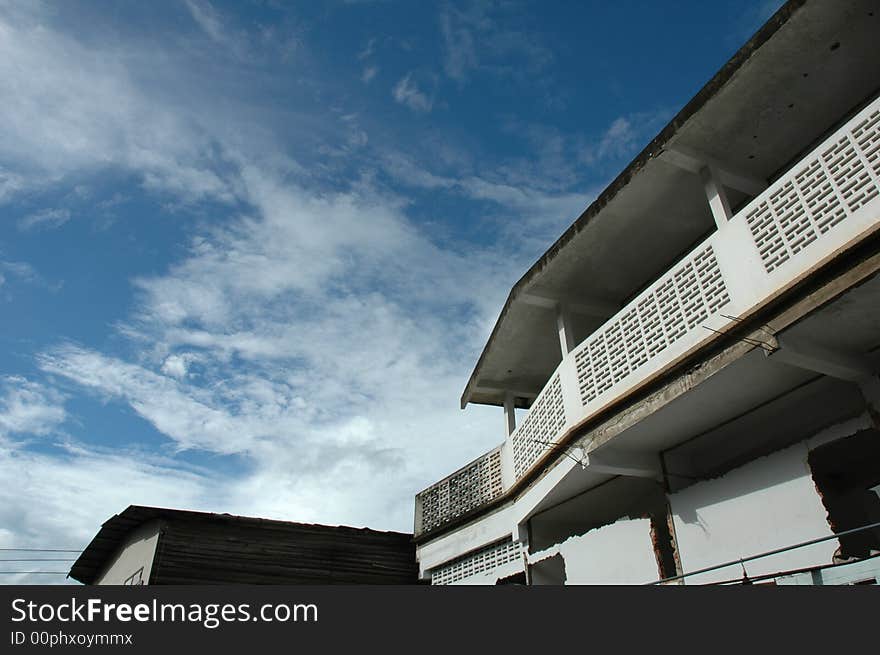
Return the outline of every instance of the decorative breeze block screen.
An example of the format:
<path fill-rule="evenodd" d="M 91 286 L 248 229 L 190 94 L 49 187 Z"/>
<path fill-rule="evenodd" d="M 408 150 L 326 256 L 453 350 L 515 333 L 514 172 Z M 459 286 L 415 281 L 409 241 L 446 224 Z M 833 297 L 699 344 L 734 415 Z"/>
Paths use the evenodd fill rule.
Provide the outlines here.
<path fill-rule="evenodd" d="M 618 318 L 593 335 L 574 355 L 582 403 L 585 406 L 638 369 L 699 325 L 709 316 L 729 302 L 728 292 L 711 245 L 699 251 L 663 277 L 648 291 L 632 302 L 618 314 Z"/>
<path fill-rule="evenodd" d="M 522 554 L 521 543 L 506 540 L 493 544 L 451 561 L 432 570 L 431 579 L 431 585 L 447 585 L 481 573 L 489 572 L 503 565 L 521 558 Z"/>
<path fill-rule="evenodd" d="M 502 493 L 501 455 L 498 449 L 487 454 L 448 478 L 418 494 L 422 509 L 422 520 L 420 533 L 427 532 L 446 523 L 463 514 L 494 499 Z"/>
<path fill-rule="evenodd" d="M 533 404 L 521 426 L 512 436 L 514 467 L 516 478 L 520 478 L 557 437 L 564 427 L 566 422 L 560 377 L 557 373 L 552 380 Z"/>
<path fill-rule="evenodd" d="M 814 157 L 807 160 L 768 198 L 753 208 L 745 217 L 766 270 L 769 274 L 793 256 L 826 234 L 835 226 L 876 197 L 880 190 L 880 111 L 878 109 Z"/>

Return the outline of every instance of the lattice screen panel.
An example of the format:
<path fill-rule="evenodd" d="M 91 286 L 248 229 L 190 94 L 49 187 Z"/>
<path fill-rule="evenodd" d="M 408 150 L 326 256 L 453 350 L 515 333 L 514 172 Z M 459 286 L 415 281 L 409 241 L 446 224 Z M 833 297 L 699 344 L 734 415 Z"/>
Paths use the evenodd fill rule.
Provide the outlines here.
<path fill-rule="evenodd" d="M 626 378 L 692 330 L 699 327 L 705 319 L 729 302 L 729 296 L 712 247 L 708 245 L 658 281 L 650 291 L 634 301 L 619 314 L 619 318 L 592 336 L 575 355 L 575 360 L 582 403 L 585 406 L 614 385 Z"/>
<path fill-rule="evenodd" d="M 746 220 L 767 272 L 771 272 L 802 250 L 825 235 L 836 225 L 880 194 L 880 110 L 874 112 L 791 174 L 778 190 L 747 213 Z"/>
<path fill-rule="evenodd" d="M 513 435 L 512 442 L 515 475 L 518 480 L 554 441 L 564 427 L 566 422 L 560 378 L 557 373 L 552 380 L 533 404 L 522 424 Z"/>
<path fill-rule="evenodd" d="M 489 572 L 505 564 L 522 558 L 522 548 L 520 543 L 507 540 L 496 543 L 464 556 L 458 558 L 432 570 L 431 585 L 447 585 L 467 578 L 477 574 Z"/>
<path fill-rule="evenodd" d="M 418 495 L 422 509 L 422 521 L 420 533 L 427 532 L 446 523 L 463 514 L 494 499 L 503 492 L 500 451 L 495 450 L 477 460 L 459 472 L 422 492 Z"/>

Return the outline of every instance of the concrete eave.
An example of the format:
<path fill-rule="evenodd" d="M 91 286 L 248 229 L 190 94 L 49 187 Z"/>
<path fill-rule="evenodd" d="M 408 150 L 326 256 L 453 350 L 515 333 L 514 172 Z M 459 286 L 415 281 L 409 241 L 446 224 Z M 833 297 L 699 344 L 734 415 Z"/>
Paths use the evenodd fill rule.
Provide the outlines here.
<path fill-rule="evenodd" d="M 534 299 L 568 287 L 570 280 L 588 280 L 576 289 L 578 301 L 595 287 L 600 302 L 619 307 L 712 230 L 712 216 L 703 196 L 702 217 L 695 214 L 701 188 L 698 176 L 683 170 L 678 152 L 703 152 L 710 158 L 730 153 L 734 169 L 759 182 L 770 182 L 845 114 L 876 92 L 880 76 L 880 63 L 863 55 L 870 50 L 873 24 L 866 24 L 870 3 L 862 0 L 844 6 L 808 0 L 789 0 L 710 80 L 612 182 L 512 288 L 461 396 L 462 409 L 470 402 L 502 406 L 506 390 L 518 396 L 517 406 L 528 407 L 556 366 L 550 311 L 539 317 Z M 629 248 L 655 250 L 652 261 L 642 265 L 638 254 L 629 253 L 630 262 L 616 256 Z M 580 337 L 585 337 L 605 321 L 583 322 Z M 861 76 L 850 74 L 850 61 L 865 61 Z M 682 197 L 681 204 L 670 206 L 670 189 Z M 625 270 L 630 279 L 618 282 L 618 272 Z M 757 158 L 748 154 L 754 137 Z M 527 343 L 530 356 L 524 358 L 522 345 Z M 785 98 L 771 90 L 785 88 Z M 762 48 L 779 33 L 765 53 Z M 652 206 L 665 208 L 659 217 Z M 809 101 L 822 97 L 821 107 Z"/>

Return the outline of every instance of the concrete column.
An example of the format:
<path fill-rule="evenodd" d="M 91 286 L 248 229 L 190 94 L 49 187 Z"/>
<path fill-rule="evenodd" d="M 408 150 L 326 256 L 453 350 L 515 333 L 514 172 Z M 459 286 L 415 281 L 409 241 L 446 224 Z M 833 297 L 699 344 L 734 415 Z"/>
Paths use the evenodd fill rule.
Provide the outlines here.
<path fill-rule="evenodd" d="M 720 230 L 732 217 L 732 212 L 724 189 L 720 181 L 720 176 L 718 170 L 711 166 L 706 166 L 699 170 L 699 173 L 704 185 L 704 188 L 716 225 Z"/>
<path fill-rule="evenodd" d="M 556 311 L 557 327 L 559 336 L 561 351 L 563 358 L 574 348 L 575 344 L 574 337 L 574 333 L 571 321 L 571 314 L 568 308 L 564 304 L 560 303 L 556 305 Z"/>
<path fill-rule="evenodd" d="M 506 436 L 508 436 L 514 432 L 516 428 L 515 406 L 514 397 L 511 393 L 506 393 L 504 400 L 504 411 Z"/>

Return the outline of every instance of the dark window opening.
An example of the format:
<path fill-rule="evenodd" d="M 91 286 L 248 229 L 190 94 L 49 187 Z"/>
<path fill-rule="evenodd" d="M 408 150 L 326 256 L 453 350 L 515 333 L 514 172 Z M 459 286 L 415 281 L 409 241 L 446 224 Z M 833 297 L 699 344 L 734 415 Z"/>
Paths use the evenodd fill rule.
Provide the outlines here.
<path fill-rule="evenodd" d="M 828 520 L 833 532 L 840 532 L 880 522 L 880 431 L 869 429 L 843 439 L 818 447 L 810 453 L 808 460 L 817 489 L 828 512 Z M 840 537 L 839 559 L 862 558 L 880 553 L 880 527 Z"/>
<path fill-rule="evenodd" d="M 496 581 L 496 585 L 505 585 L 509 584 L 518 585 L 526 585 L 526 579 L 525 572 L 520 572 L 506 577 L 500 578 Z"/>

